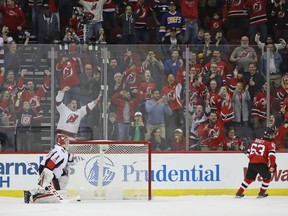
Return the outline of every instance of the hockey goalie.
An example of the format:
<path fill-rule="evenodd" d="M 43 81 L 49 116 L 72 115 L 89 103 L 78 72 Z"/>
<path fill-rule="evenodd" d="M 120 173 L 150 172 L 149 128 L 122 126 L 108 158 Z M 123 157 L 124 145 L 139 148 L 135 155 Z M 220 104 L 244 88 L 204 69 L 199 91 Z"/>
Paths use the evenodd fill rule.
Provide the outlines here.
<path fill-rule="evenodd" d="M 56 143 L 54 147 L 45 157 L 40 163 L 39 170 L 39 174 L 38 185 L 41 186 L 37 189 L 34 189 L 30 191 L 24 191 L 24 202 L 27 203 L 33 202 L 34 203 L 60 203 L 63 199 L 63 197 L 67 197 L 66 191 L 61 191 L 62 187 L 63 189 L 68 180 L 69 170 L 69 166 L 74 165 L 80 161 L 83 160 L 82 157 L 70 154 L 67 150 L 69 146 L 69 140 L 67 136 L 62 134 L 59 134 L 56 139 Z"/>

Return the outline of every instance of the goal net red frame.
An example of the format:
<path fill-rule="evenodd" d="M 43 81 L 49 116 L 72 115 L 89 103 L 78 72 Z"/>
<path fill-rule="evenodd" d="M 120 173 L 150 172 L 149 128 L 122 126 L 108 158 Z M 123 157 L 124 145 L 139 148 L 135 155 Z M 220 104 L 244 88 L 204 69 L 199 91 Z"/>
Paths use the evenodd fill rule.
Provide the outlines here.
<path fill-rule="evenodd" d="M 69 176 L 68 181 L 64 189 L 75 192 L 79 195 L 81 200 L 102 199 L 112 200 L 131 199 L 151 200 L 152 195 L 151 190 L 151 143 L 146 141 L 134 142 L 98 141 L 83 141 L 71 142 L 68 149 L 69 153 L 81 156 L 84 160 L 72 166 L 69 166 Z"/>

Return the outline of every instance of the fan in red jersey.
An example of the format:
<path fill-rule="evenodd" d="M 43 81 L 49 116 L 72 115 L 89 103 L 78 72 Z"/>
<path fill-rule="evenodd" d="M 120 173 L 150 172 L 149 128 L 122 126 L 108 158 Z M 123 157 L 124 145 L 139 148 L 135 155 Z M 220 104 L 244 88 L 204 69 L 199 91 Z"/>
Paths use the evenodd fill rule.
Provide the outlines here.
<path fill-rule="evenodd" d="M 246 153 L 249 159 L 249 163 L 247 172 L 243 182 L 242 183 L 236 194 L 236 198 L 240 198 L 244 197 L 243 191 L 254 181 L 255 181 L 257 175 L 259 174 L 263 179 L 262 185 L 258 194 L 258 198 L 263 198 L 269 196 L 266 192 L 269 186 L 271 179 L 271 173 L 275 173 L 277 165 L 276 162 L 276 149 L 275 151 L 276 146 L 274 142 L 272 141 L 275 137 L 275 133 L 274 128 L 267 127 L 264 132 L 263 138 L 257 138 L 252 141 L 249 148 Z"/>

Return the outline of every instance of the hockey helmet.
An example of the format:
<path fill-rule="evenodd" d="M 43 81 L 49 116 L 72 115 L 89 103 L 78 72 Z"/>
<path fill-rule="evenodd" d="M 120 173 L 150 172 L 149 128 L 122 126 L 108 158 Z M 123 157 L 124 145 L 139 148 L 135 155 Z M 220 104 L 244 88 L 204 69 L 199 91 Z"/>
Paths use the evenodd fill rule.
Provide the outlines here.
<path fill-rule="evenodd" d="M 272 127 L 267 127 L 264 132 L 264 134 L 263 138 L 268 140 L 272 140 L 275 136 L 275 131 L 274 127 L 270 128 Z"/>
<path fill-rule="evenodd" d="M 57 139 L 56 137 L 57 141 L 57 144 L 64 147 L 68 147 L 69 143 L 69 140 L 67 136 L 63 134 L 58 134 Z"/>

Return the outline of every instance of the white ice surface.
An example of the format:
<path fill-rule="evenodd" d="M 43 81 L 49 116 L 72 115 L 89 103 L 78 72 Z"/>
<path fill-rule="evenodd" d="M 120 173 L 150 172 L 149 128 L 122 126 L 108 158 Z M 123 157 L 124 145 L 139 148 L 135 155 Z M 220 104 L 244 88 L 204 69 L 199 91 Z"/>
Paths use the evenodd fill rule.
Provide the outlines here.
<path fill-rule="evenodd" d="M 232 196 L 185 196 L 181 197 L 155 197 L 150 201 L 107 201 L 103 200 L 83 201 L 75 203 L 59 204 L 26 204 L 23 202 L 23 198 L 18 198 L 0 197 L 0 216 L 70 216 L 259 216 L 288 216 L 288 197 L 273 196 L 265 198 L 258 199 L 255 197 L 249 196 L 239 199 L 237 199 Z"/>

